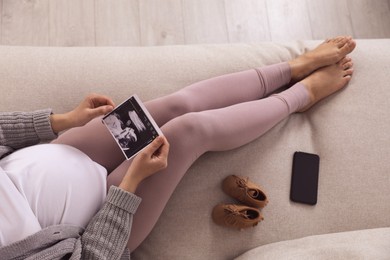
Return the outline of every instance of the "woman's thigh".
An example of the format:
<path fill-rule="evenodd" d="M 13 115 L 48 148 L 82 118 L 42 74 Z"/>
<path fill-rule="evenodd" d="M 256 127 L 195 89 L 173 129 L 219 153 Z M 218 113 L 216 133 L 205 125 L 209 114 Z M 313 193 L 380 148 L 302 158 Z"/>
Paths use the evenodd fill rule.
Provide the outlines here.
<path fill-rule="evenodd" d="M 92 160 L 106 168 L 109 173 L 119 165 L 122 163 L 125 158 L 122 152 L 112 136 L 102 122 L 100 117 L 95 119 L 94 119 L 83 127 L 74 128 L 67 131 L 62 134 L 55 140 L 51 143 L 58 144 L 65 144 L 76 148 L 89 156 Z"/>

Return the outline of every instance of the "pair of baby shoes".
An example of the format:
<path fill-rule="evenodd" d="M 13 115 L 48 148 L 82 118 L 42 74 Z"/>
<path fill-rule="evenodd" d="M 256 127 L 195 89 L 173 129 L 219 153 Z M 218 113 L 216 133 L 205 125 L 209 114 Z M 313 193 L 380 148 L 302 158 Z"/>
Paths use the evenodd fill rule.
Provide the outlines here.
<path fill-rule="evenodd" d="M 252 182 L 247 178 L 234 175 L 230 175 L 223 180 L 222 187 L 223 191 L 228 195 L 245 205 L 233 204 L 219 204 L 215 206 L 212 212 L 212 218 L 216 224 L 238 229 L 242 229 L 255 226 L 264 219 L 259 210 L 263 208 L 268 204 L 268 199 L 266 195 L 258 185 Z"/>

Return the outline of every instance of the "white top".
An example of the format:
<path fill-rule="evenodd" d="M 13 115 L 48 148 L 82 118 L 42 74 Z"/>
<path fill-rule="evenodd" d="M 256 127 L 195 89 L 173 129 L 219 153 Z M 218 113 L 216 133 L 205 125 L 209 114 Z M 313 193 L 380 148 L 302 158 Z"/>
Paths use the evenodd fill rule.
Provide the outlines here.
<path fill-rule="evenodd" d="M 22 239 L 48 226 L 60 224 L 72 224 L 78 226 L 85 227 L 90 220 L 100 208 L 106 198 L 106 182 L 107 172 L 105 168 L 93 161 L 86 155 L 77 149 L 70 146 L 59 144 L 42 144 L 21 149 L 0 160 L 0 195 L 1 199 L 0 210 L 0 247 Z"/>

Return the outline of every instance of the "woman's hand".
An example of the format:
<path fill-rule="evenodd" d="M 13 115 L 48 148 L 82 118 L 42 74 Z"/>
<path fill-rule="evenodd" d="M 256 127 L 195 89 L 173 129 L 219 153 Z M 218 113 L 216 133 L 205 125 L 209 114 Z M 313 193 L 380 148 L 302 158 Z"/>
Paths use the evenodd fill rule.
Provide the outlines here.
<path fill-rule="evenodd" d="M 161 170 L 166 168 L 167 164 L 169 149 L 169 144 L 167 140 L 164 136 L 159 136 L 149 145 L 136 156 L 133 161 L 119 187 L 127 191 L 134 193 L 140 182 L 146 178 Z"/>
<path fill-rule="evenodd" d="M 67 113 L 63 114 L 55 114 L 51 115 L 50 119 L 52 128 L 55 133 L 59 133 L 59 132 L 75 127 L 83 126 L 84 125 L 96 117 L 106 114 L 110 112 L 114 109 L 115 105 L 111 99 L 105 96 L 97 94 L 90 94 L 73 110 Z"/>

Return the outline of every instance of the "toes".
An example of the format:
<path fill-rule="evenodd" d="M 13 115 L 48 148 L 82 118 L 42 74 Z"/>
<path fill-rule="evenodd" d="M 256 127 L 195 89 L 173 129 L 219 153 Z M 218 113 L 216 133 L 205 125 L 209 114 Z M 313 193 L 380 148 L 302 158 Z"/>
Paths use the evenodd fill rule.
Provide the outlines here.
<path fill-rule="evenodd" d="M 350 53 L 354 48 L 355 50 L 356 44 L 357 43 L 353 40 L 351 38 L 348 44 L 348 45 L 350 49 Z"/>
<path fill-rule="evenodd" d="M 344 63 L 342 66 L 344 70 L 345 70 L 349 69 L 353 67 L 353 62 L 352 61 L 350 62 Z"/>
<path fill-rule="evenodd" d="M 349 57 L 344 57 L 343 59 L 338 62 L 338 64 L 341 68 L 345 70 L 351 68 L 352 68 L 353 64 L 352 59 Z"/>
<path fill-rule="evenodd" d="M 353 69 L 351 68 L 344 70 L 344 77 L 350 78 L 351 77 L 353 73 Z"/>
<path fill-rule="evenodd" d="M 347 37 L 343 37 L 338 41 L 336 42 L 337 46 L 337 47 L 342 48 L 347 45 L 348 41 L 349 41 Z"/>
<path fill-rule="evenodd" d="M 350 52 L 354 49 L 355 45 L 355 42 L 353 41 L 351 36 L 339 36 L 334 38 L 333 38 L 328 41 L 328 42 L 332 42 L 336 44 L 338 48 L 345 48 L 346 50 L 345 54 L 349 53 Z M 348 50 L 350 51 L 347 51 Z"/>
<path fill-rule="evenodd" d="M 345 44 L 340 47 L 340 51 L 344 54 L 347 54 L 353 51 L 353 50 L 356 46 L 356 42 L 351 39 L 352 40 L 347 39 L 347 42 Z"/>
<path fill-rule="evenodd" d="M 346 37 L 343 36 L 336 36 L 338 37 L 328 38 L 324 41 L 328 43 L 329 42 L 335 43 L 339 43 L 337 42 L 344 40 L 342 39 Z"/>
<path fill-rule="evenodd" d="M 328 38 L 324 41 L 327 42 L 333 42 L 337 44 L 344 44 L 348 41 L 352 40 L 352 37 L 350 36 L 339 36 L 332 38 Z"/>
<path fill-rule="evenodd" d="M 339 36 L 335 38 L 336 42 L 340 42 L 345 40 L 346 37 L 344 36 Z"/>
<path fill-rule="evenodd" d="M 342 65 L 348 62 L 352 61 L 352 59 L 350 57 L 346 56 L 343 58 L 338 62 L 337 63 L 337 64 Z"/>
<path fill-rule="evenodd" d="M 351 80 L 352 76 L 350 75 L 346 75 L 345 77 L 344 75 L 345 84 L 346 84 Z"/>
<path fill-rule="evenodd" d="M 346 37 L 343 36 L 338 36 L 331 39 L 331 40 L 336 43 L 340 42 L 341 41 Z"/>

